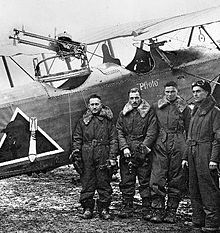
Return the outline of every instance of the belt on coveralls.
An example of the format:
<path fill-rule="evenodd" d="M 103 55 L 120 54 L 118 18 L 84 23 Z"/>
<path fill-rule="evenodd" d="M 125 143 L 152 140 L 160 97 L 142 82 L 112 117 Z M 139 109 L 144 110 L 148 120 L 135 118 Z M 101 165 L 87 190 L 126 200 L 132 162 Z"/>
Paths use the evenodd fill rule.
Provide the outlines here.
<path fill-rule="evenodd" d="M 101 141 L 100 139 L 100 141 L 96 139 L 92 139 L 94 140 L 88 141 L 83 142 L 83 145 L 91 146 L 94 147 L 102 145 L 109 145 L 109 141 Z"/>
<path fill-rule="evenodd" d="M 167 129 L 161 128 L 160 130 L 160 134 L 164 133 L 164 132 L 168 134 L 176 134 L 181 133 L 181 134 L 185 131 L 181 130 L 180 130 L 176 128 L 171 129 Z"/>
<path fill-rule="evenodd" d="M 128 141 L 137 141 L 145 139 L 144 138 L 144 136 L 142 135 L 127 135 L 126 138 Z"/>
<path fill-rule="evenodd" d="M 210 139 L 197 140 L 189 139 L 187 142 L 188 145 L 192 147 L 192 146 L 196 146 L 200 144 L 208 142 L 212 142 L 212 140 Z"/>

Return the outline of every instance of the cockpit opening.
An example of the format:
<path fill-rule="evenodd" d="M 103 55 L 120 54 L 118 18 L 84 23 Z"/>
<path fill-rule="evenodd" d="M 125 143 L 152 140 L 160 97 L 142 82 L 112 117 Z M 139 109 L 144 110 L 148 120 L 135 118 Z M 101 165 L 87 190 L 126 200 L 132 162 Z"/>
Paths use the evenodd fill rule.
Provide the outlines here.
<path fill-rule="evenodd" d="M 126 69 L 127 69 L 134 72 L 139 73 L 146 73 L 152 70 L 154 66 L 154 61 L 152 57 L 151 56 L 150 52 L 144 50 L 140 48 L 137 48 L 136 51 L 135 55 L 133 59 L 130 64 L 127 65 Z"/>

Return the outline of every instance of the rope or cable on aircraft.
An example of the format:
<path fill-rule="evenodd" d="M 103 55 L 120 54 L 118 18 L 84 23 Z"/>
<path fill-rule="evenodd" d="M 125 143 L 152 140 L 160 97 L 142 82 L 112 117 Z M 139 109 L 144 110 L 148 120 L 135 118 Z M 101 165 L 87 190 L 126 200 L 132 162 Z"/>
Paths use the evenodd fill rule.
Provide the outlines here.
<path fill-rule="evenodd" d="M 184 43 L 186 43 L 186 37 L 188 36 L 187 33 L 184 33 L 184 35 L 185 35 L 183 40 L 180 46 L 179 47 L 180 50 L 183 46 L 184 48 Z"/>
<path fill-rule="evenodd" d="M 90 62 L 93 57 L 94 56 L 96 51 L 98 48 L 100 43 L 98 43 L 92 54 L 92 55 L 89 60 L 88 62 Z"/>
<path fill-rule="evenodd" d="M 216 79 L 220 77 L 220 74 L 218 75 L 209 81 L 212 82 Z"/>
<path fill-rule="evenodd" d="M 101 58 L 103 58 L 103 56 L 96 54 L 94 54 L 94 53 L 87 50 L 87 53 L 92 54 L 94 56 Z"/>
<path fill-rule="evenodd" d="M 171 69 L 171 70 L 176 71 L 174 70 L 179 70 L 186 74 L 187 74 L 196 78 L 201 79 L 206 81 L 211 82 L 215 84 L 220 85 L 220 83 L 213 80 L 216 78 L 216 76 L 214 79 L 210 80 L 207 79 L 201 76 L 191 73 L 190 73 L 186 71 L 182 68 L 177 67 L 173 67 L 173 65 L 163 52 L 158 49 L 156 49 L 156 50 L 161 57 L 168 65 Z"/>
<path fill-rule="evenodd" d="M 165 37 L 173 41 L 174 40 L 180 43 L 183 43 L 180 45 L 183 47 L 185 46 L 182 46 L 182 44 L 187 43 L 185 42 L 187 41 L 183 40 L 169 36 L 167 36 Z M 170 48 L 174 49 L 178 49 L 176 47 L 172 46 L 169 44 L 167 44 Z"/>
<path fill-rule="evenodd" d="M 179 50 L 181 47 L 182 46 L 182 48 L 185 48 L 183 45 L 185 42 L 187 44 L 186 40 L 181 39 L 177 38 L 173 37 L 175 36 L 170 36 L 166 35 L 164 37 L 169 39 L 173 41 L 175 41 L 181 43 L 182 43 L 180 47 Z M 176 49 L 176 47 L 170 45 L 170 43 L 167 43 L 167 47 L 168 46 L 173 49 Z M 192 43 L 191 41 L 191 46 L 196 46 L 199 44 L 195 43 Z M 210 50 L 212 49 L 204 45 L 205 48 L 207 49 L 211 49 Z M 204 46 L 203 45 L 200 44 L 200 46 Z M 204 43 L 202 42 L 201 42 L 199 43 Z M 187 38 L 187 33 L 186 36 Z"/>

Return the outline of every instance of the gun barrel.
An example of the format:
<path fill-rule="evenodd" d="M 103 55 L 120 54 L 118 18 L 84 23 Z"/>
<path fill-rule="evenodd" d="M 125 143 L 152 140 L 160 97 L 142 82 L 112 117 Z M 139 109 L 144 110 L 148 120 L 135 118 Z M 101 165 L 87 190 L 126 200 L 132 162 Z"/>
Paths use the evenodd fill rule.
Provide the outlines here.
<path fill-rule="evenodd" d="M 42 48 L 49 50 L 53 50 L 51 46 L 46 45 L 38 43 L 33 42 L 26 40 L 25 40 L 18 38 L 10 36 L 9 35 L 9 39 L 13 39 L 18 41 L 18 43 L 20 43 L 29 45 Z"/>
<path fill-rule="evenodd" d="M 52 38 L 44 36 L 39 35 L 34 33 L 27 32 L 23 30 L 14 29 L 15 34 L 18 35 L 19 33 L 23 33 L 23 35 L 39 39 L 44 40 L 50 41 L 52 42 L 56 42 L 56 40 Z"/>
<path fill-rule="evenodd" d="M 76 46 L 82 46 L 86 47 L 86 44 L 74 41 L 68 41 L 56 39 L 49 37 L 44 36 L 33 33 L 27 32 L 28 31 L 15 29 L 14 30 L 16 37 L 19 33 L 23 33 L 24 36 L 32 37 L 38 39 L 45 40 L 51 42 L 55 42 L 55 43 L 59 42 L 61 43 L 72 44 Z"/>

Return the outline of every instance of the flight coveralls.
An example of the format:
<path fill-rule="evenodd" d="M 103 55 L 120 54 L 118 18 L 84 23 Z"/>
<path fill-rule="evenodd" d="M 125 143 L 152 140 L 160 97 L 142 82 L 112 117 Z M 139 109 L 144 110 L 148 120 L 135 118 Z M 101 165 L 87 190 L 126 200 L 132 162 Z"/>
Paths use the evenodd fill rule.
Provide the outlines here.
<path fill-rule="evenodd" d="M 75 131 L 73 135 L 73 151 L 80 151 L 82 159 L 83 167 L 83 171 L 80 177 L 82 188 L 80 196 L 80 202 L 85 211 L 86 207 L 93 211 L 95 203 L 93 198 L 96 190 L 98 191 L 99 197 L 97 204 L 101 208 L 108 208 L 110 204 L 111 200 L 112 189 L 110 184 L 112 175 L 111 171 L 107 168 L 107 162 L 109 159 L 116 160 L 117 153 L 118 149 L 117 136 L 117 132 L 112 120 L 113 114 L 111 110 L 107 106 L 103 106 L 99 114 L 93 115 L 89 109 L 79 121 L 76 127 Z"/>
<path fill-rule="evenodd" d="M 193 213 L 192 220 L 194 224 L 201 227 L 214 228 L 220 227 L 220 194 L 218 173 L 217 169 L 211 170 L 209 168 L 209 161 L 220 163 L 220 109 L 215 106 L 216 104 L 214 99 L 212 96 L 208 96 L 201 104 L 199 107 L 195 106 L 192 113 L 192 118 L 190 123 L 187 144 L 187 149 L 183 159 L 188 160 L 189 172 L 189 188 Z"/>
<path fill-rule="evenodd" d="M 118 133 L 119 146 L 120 154 L 120 169 L 121 181 L 119 185 L 120 189 L 122 193 L 123 203 L 128 205 L 133 206 L 133 198 L 135 194 L 136 177 L 138 177 L 139 185 L 139 192 L 142 199 L 142 205 L 150 205 L 150 191 L 149 184 L 150 180 L 151 164 L 151 157 L 150 153 L 144 154 L 139 153 L 138 148 L 141 144 L 151 149 L 157 136 L 158 131 L 157 120 L 156 116 L 154 111 L 146 101 L 142 99 L 141 104 L 137 108 L 133 108 L 131 104 L 128 102 L 120 113 L 117 122 L 116 126 Z M 123 152 L 124 148 L 129 148 L 132 156 L 128 159 L 124 157 Z M 131 166 L 132 167 L 128 166 L 130 161 Z"/>
<path fill-rule="evenodd" d="M 163 216 L 165 213 L 165 198 L 168 194 L 167 207 L 167 211 L 171 211 L 175 214 L 177 207 L 178 209 L 179 202 L 181 198 L 181 194 L 186 188 L 185 175 L 183 172 L 181 164 L 183 154 L 186 148 L 186 135 L 191 117 L 190 110 L 185 101 L 178 96 L 177 99 L 172 102 L 168 101 L 165 96 L 153 105 L 159 122 L 159 134 L 154 146 L 152 168 L 150 184 L 151 189 L 152 201 L 152 208 L 160 214 L 163 221 Z"/>

